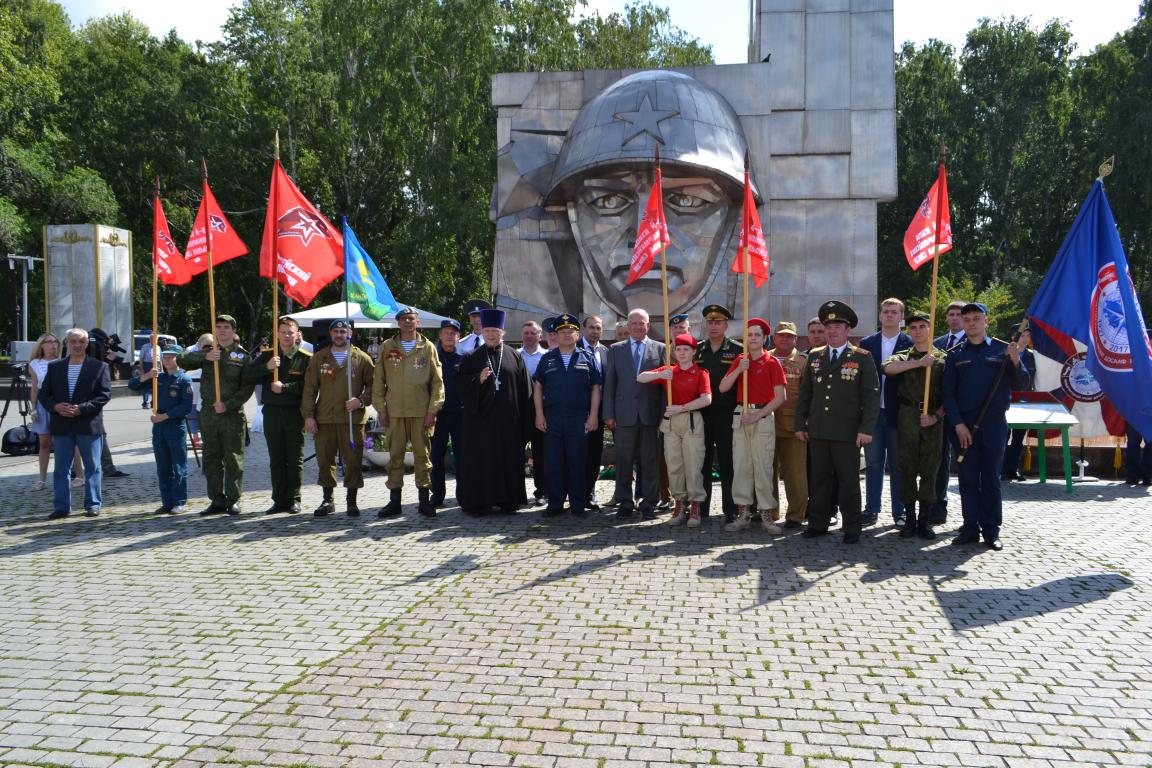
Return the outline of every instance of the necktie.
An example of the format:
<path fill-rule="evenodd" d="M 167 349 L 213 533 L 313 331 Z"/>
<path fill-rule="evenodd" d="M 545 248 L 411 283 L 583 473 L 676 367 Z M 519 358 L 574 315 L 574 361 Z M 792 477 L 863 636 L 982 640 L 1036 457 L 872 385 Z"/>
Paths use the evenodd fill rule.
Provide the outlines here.
<path fill-rule="evenodd" d="M 638 374 L 640 372 L 641 362 L 641 342 L 637 341 L 633 341 L 633 359 L 635 372 Z"/>
<path fill-rule="evenodd" d="M 831 365 L 835 365 L 838 359 L 839 351 L 835 349 L 831 350 L 830 363 Z"/>
<path fill-rule="evenodd" d="M 946 349 L 950 349 L 958 343 L 958 337 L 954 334 L 950 334 L 948 340 Z"/>

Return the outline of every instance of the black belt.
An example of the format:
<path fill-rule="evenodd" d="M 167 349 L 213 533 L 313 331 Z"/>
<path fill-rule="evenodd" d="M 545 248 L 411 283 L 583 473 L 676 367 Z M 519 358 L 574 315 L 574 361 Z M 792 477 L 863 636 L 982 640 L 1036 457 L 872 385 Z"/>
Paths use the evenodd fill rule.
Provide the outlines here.
<path fill-rule="evenodd" d="M 763 409 L 768 407 L 769 403 L 749 403 L 746 407 L 751 411 Z M 738 405 L 737 408 L 740 408 L 744 406 Z"/>
<path fill-rule="evenodd" d="M 923 401 L 914 401 L 900 396 L 898 399 L 901 405 L 912 407 L 922 411 L 924 405 Z M 930 404 L 930 412 L 940 407 L 938 403 L 934 405 Z"/>

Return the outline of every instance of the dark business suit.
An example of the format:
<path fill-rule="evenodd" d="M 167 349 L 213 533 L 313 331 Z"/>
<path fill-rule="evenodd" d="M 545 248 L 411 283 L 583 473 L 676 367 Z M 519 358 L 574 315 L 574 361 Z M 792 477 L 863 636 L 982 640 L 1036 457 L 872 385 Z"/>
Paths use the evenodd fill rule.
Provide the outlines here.
<path fill-rule="evenodd" d="M 864 448 L 866 471 L 865 517 L 873 520 L 879 513 L 881 507 L 884 476 L 886 467 L 889 475 L 891 511 L 894 519 L 903 516 L 904 510 L 900 497 L 901 477 L 898 459 L 897 421 L 899 409 L 898 382 L 894 381 L 891 386 L 885 386 L 886 377 L 881 374 L 881 409 L 872 435 L 874 440 Z M 879 369 L 884 363 L 882 331 L 862 338 L 859 346 L 869 352 Z M 911 348 L 913 344 L 911 337 L 901 331 L 896 337 L 893 354 Z"/>
<path fill-rule="evenodd" d="M 80 451 L 85 477 L 85 509 L 91 513 L 98 512 L 101 505 L 101 487 L 102 475 L 100 459 L 104 428 L 102 418 L 102 408 L 110 401 L 110 376 L 107 364 L 86 356 L 81 365 L 80 373 L 72 393 L 68 393 L 68 375 L 69 363 L 67 358 L 49 363 L 44 381 L 39 390 L 38 401 L 50 413 L 50 431 L 53 437 L 55 460 L 53 481 L 54 485 L 54 513 L 69 514 L 71 507 L 70 490 L 70 475 L 76 449 Z M 65 417 L 55 412 L 55 405 L 69 403 L 79 406 L 80 412 L 76 417 Z"/>
<path fill-rule="evenodd" d="M 639 366 L 634 355 L 635 340 L 630 338 L 609 348 L 604 382 L 603 415 L 605 421 L 615 420 L 616 478 L 615 499 L 623 512 L 633 508 L 632 468 L 638 454 L 643 484 L 640 505 L 641 514 L 651 513 L 659 499 L 659 429 L 665 405 L 663 388 L 639 384 L 636 379 L 639 372 L 656 369 L 664 364 L 665 345 L 648 337 L 643 340 L 639 349 Z"/>
<path fill-rule="evenodd" d="M 595 484 L 599 476 L 602 463 L 604 430 L 603 420 L 604 406 L 602 397 L 598 419 L 598 428 L 587 435 L 586 477 L 587 478 L 586 497 L 590 504 L 595 502 Z M 603 379 L 606 368 L 609 348 L 602 343 L 593 351 L 585 340 L 580 346 L 593 356 L 597 369 Z"/>

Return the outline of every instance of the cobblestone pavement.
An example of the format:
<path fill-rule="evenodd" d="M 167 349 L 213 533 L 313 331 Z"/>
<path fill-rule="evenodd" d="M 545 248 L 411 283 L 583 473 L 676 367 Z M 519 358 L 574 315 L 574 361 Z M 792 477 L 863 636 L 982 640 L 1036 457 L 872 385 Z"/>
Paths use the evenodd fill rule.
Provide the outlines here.
<path fill-rule="evenodd" d="M 1079 485 L 1070 496 L 1060 484 L 1011 486 L 1006 492 L 1005 552 L 898 539 L 890 525 L 871 528 L 857 547 L 752 531 L 729 535 L 714 525 L 695 531 L 601 517 L 544 522 L 537 512 L 474 521 L 451 507 L 435 519 L 376 520 L 371 512 L 386 496 L 382 474 L 370 474 L 361 498 L 368 514 L 360 519 L 254 514 L 269 503 L 264 440 L 254 435 L 241 518 L 155 517 L 150 449 L 142 443 L 117 448 L 117 463 L 132 476 L 107 482 L 104 516 L 49 522 L 50 492 L 31 494 L 34 462 L 5 462 L 0 473 L 0 765 L 197 768 L 235 765 L 371 767 L 441 765 L 526 766 L 986 766 L 1152 765 L 1152 653 L 1149 649 L 1152 506 L 1148 490 L 1101 482 Z M 202 477 L 192 480 L 193 511 L 204 506 Z M 319 502 L 315 486 L 306 489 L 305 510 Z"/>

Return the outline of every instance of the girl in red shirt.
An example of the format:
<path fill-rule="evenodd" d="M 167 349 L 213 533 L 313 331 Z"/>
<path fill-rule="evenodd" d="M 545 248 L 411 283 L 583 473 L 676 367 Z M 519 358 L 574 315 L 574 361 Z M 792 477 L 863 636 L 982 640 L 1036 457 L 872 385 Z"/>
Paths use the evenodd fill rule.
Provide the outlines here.
<path fill-rule="evenodd" d="M 677 364 L 639 373 L 637 379 L 638 383 L 652 383 L 668 388 L 667 382 L 671 382 L 671 398 L 660 427 L 664 437 L 664 452 L 668 473 L 670 490 L 675 502 L 673 514 L 667 524 L 675 526 L 687 522 L 687 527 L 696 528 L 701 525 L 699 504 L 706 498 L 703 485 L 702 470 L 705 449 L 703 417 L 694 412 L 711 404 L 711 392 L 708 372 L 694 364 L 697 341 L 690 334 L 682 334 L 674 338 L 674 356 Z"/>

